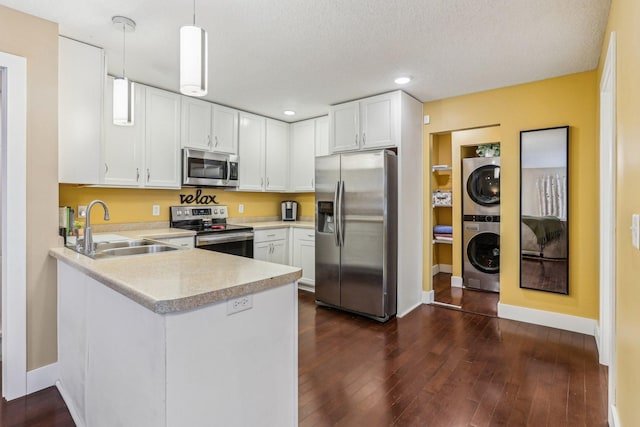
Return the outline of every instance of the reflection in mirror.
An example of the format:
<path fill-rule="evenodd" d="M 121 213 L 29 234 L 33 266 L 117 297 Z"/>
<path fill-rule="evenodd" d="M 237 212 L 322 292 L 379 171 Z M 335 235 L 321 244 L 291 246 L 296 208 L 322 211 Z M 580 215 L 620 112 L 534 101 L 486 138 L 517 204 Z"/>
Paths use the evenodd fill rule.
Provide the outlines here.
<path fill-rule="evenodd" d="M 558 293 L 568 294 L 568 139 L 569 127 L 565 127 L 520 132 L 521 164 L 520 174 L 521 182 L 521 261 L 520 265 L 521 277 L 520 287 Z"/>

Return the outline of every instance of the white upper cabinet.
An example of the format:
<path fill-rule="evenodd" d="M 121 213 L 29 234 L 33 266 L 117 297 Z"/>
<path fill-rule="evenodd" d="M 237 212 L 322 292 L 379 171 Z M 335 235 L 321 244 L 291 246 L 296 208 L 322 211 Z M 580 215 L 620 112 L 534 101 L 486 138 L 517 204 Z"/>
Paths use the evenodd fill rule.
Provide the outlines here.
<path fill-rule="evenodd" d="M 359 149 L 360 128 L 359 123 L 359 101 L 354 101 L 330 107 L 330 148 L 332 152 L 337 152 L 355 150 Z"/>
<path fill-rule="evenodd" d="M 212 125 L 212 104 L 208 102 L 185 96 L 181 96 L 181 148 L 190 148 L 202 150 L 211 150 L 212 146 L 212 137 L 211 133 Z"/>
<path fill-rule="evenodd" d="M 230 154 L 238 154 L 239 116 L 239 112 L 234 109 L 214 104 L 212 104 L 213 119 L 212 132 L 213 137 L 212 144 L 212 150 L 218 152 Z"/>
<path fill-rule="evenodd" d="M 101 149 L 102 129 L 103 87 L 106 74 L 105 69 L 104 53 L 102 49 L 63 37 L 59 37 L 58 88 L 58 124 L 58 144 L 59 182 L 68 183 L 99 184 L 101 173 Z"/>
<path fill-rule="evenodd" d="M 400 91 L 396 91 L 330 107 L 330 138 L 329 142 L 331 152 L 362 150 L 398 146 L 400 135 Z"/>
<path fill-rule="evenodd" d="M 144 178 L 146 187 L 167 188 L 181 188 L 180 149 L 180 110 L 181 104 L 180 95 L 155 88 L 146 87 L 145 118 L 145 163 Z"/>
<path fill-rule="evenodd" d="M 399 139 L 399 132 L 400 128 L 399 124 L 400 92 L 394 92 L 364 99 L 360 101 L 360 117 L 361 133 L 360 140 L 362 149 L 389 147 L 397 146 Z"/>
<path fill-rule="evenodd" d="M 251 191 L 264 191 L 264 157 L 266 118 L 252 114 L 241 112 L 239 116 L 239 183 L 238 190 Z"/>
<path fill-rule="evenodd" d="M 315 156 L 324 156 L 330 154 L 329 147 L 329 120 L 328 116 L 325 116 L 315 119 Z"/>
<path fill-rule="evenodd" d="M 316 121 L 313 119 L 295 123 L 291 125 L 291 163 L 290 167 L 291 191 L 297 192 L 314 191 L 314 185 L 315 149 Z"/>
<path fill-rule="evenodd" d="M 238 111 L 233 109 L 190 97 L 182 96 L 181 101 L 182 108 L 181 115 L 181 147 L 231 154 L 237 154 L 238 138 Z"/>
<path fill-rule="evenodd" d="M 107 77 L 104 101 L 104 138 L 102 146 L 103 163 L 101 184 L 112 186 L 126 186 L 137 187 L 143 185 L 142 174 L 144 164 L 145 124 L 145 86 L 134 83 L 134 102 L 133 125 L 129 126 L 113 125 L 113 97 L 111 96 L 113 87 L 113 77 Z"/>
<path fill-rule="evenodd" d="M 238 190 L 245 191 L 287 191 L 289 179 L 289 124 L 248 113 L 240 112 L 239 117 L 239 183 Z"/>
<path fill-rule="evenodd" d="M 289 175 L 289 124 L 271 119 L 267 119 L 266 124 L 265 164 L 265 181 L 266 185 L 265 189 L 268 191 L 288 191 Z"/>

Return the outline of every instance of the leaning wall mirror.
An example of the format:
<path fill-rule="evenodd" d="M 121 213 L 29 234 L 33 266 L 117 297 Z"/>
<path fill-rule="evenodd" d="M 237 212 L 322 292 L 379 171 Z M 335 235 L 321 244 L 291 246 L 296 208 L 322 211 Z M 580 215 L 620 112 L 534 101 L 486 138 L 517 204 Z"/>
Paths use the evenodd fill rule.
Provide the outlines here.
<path fill-rule="evenodd" d="M 554 128 L 524 131 L 520 132 L 521 165 L 520 171 L 521 185 L 520 213 L 521 223 L 521 260 L 520 265 L 521 277 L 520 284 L 521 288 L 568 294 L 568 251 L 569 247 L 568 232 L 568 157 L 569 126 Z"/>

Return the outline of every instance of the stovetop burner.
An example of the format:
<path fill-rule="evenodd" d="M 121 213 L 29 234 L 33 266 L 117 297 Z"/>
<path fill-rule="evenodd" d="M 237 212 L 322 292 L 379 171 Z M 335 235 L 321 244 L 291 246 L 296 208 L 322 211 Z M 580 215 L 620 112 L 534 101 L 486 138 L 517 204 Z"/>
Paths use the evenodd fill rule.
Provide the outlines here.
<path fill-rule="evenodd" d="M 185 229 L 195 231 L 199 235 L 240 231 L 252 231 L 253 227 L 230 224 L 226 223 L 228 208 L 225 206 L 205 207 L 207 208 L 192 206 L 172 206 L 170 209 L 170 227 Z"/>

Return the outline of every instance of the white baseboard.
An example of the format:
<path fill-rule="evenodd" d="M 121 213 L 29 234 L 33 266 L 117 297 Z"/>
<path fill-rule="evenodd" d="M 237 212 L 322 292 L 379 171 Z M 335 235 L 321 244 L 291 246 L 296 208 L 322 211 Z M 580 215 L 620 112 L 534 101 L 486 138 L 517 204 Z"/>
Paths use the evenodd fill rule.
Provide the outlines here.
<path fill-rule="evenodd" d="M 315 293 L 315 287 L 314 285 L 298 281 L 298 289 L 313 293 Z"/>
<path fill-rule="evenodd" d="M 432 290 L 430 291 L 423 291 L 422 294 L 422 304 L 432 304 L 434 300 L 434 291 Z"/>
<path fill-rule="evenodd" d="M 498 317 L 525 322 L 584 334 L 594 336 L 596 329 L 596 320 L 592 319 L 552 312 L 498 303 Z"/>
<path fill-rule="evenodd" d="M 401 318 L 405 316 L 418 307 L 423 304 L 421 300 L 420 302 L 419 302 L 412 306 L 408 309 L 401 313 L 397 313 L 396 316 L 397 318 Z"/>
<path fill-rule="evenodd" d="M 614 405 L 610 405 L 609 418 L 609 423 L 610 427 L 622 427 L 617 410 L 617 407 Z"/>
<path fill-rule="evenodd" d="M 446 264 L 437 264 L 432 266 L 432 276 L 434 276 L 439 273 L 447 273 L 451 274 L 452 272 L 452 265 Z"/>
<path fill-rule="evenodd" d="M 68 395 L 66 391 L 59 380 L 55 381 L 55 386 L 56 386 L 67 407 L 74 422 L 77 427 L 85 427 L 85 425 L 82 421 L 78 414 L 75 406 Z"/>
<path fill-rule="evenodd" d="M 48 387 L 54 386 L 58 378 L 58 363 L 54 363 L 27 372 L 27 395 L 44 389 Z"/>
<path fill-rule="evenodd" d="M 451 279 L 451 287 L 455 287 L 462 288 L 463 286 L 463 278 L 459 276 L 452 276 Z"/>
<path fill-rule="evenodd" d="M 608 366 L 608 361 L 604 360 L 601 347 L 601 333 L 598 322 L 595 326 L 594 336 L 598 353 L 599 359 L 599 363 Z"/>

